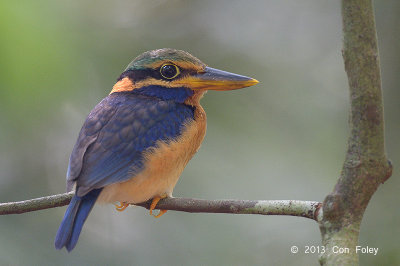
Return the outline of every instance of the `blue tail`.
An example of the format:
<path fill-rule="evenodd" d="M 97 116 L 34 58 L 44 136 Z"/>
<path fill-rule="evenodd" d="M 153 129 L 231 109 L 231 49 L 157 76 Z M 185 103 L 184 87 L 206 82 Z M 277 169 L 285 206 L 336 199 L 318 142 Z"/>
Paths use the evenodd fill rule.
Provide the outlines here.
<path fill-rule="evenodd" d="M 72 199 L 67 209 L 63 219 L 57 233 L 55 240 L 55 245 L 56 249 L 60 249 L 65 246 L 69 253 L 73 249 L 77 242 L 82 229 L 83 225 L 94 205 L 102 189 L 96 189 L 91 191 L 83 197 L 79 197 L 75 195 Z"/>

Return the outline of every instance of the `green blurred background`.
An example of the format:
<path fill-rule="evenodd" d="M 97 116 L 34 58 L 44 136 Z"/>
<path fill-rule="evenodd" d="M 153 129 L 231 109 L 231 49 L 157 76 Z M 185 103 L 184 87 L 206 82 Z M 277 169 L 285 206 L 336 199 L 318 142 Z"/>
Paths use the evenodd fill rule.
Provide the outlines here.
<path fill-rule="evenodd" d="M 147 50 L 168 47 L 186 50 L 213 67 L 253 77 L 261 81 L 258 86 L 231 92 L 209 92 L 201 102 L 208 113 L 208 132 L 201 149 L 187 167 L 174 191 L 175 196 L 211 199 L 227 198 L 246 199 L 290 199 L 322 201 L 333 188 L 339 175 L 345 153 L 348 130 L 347 122 L 349 105 L 347 85 L 341 54 L 341 30 L 340 1 L 170 1 L 87 1 L 38 1 L 1 1 L 0 10 L 0 202 L 15 201 L 64 192 L 68 159 L 80 128 L 87 114 L 110 90 L 119 75 L 132 58 Z M 170 211 L 160 219 L 152 218 L 145 209 L 138 207 L 119 213 L 111 206 L 96 206 L 86 223 L 77 246 L 72 253 L 55 250 L 52 242 L 66 207 L 17 215 L 0 216 L 0 265 L 292 265 L 318 265 L 317 254 L 304 254 L 304 245 L 321 245 L 317 223 L 302 218 L 247 215 L 191 214 Z M 397 168 L 400 162 L 399 84 L 400 78 L 400 4 L 397 0 L 375 1 L 385 103 L 387 152 L 395 167 L 394 175 L 375 194 L 366 212 L 361 229 L 360 245 L 380 248 L 378 255 L 361 255 L 361 265 L 400 265 L 400 214 L 398 205 L 400 184 Z M 292 245 L 301 247 L 297 255 L 289 253 Z"/>

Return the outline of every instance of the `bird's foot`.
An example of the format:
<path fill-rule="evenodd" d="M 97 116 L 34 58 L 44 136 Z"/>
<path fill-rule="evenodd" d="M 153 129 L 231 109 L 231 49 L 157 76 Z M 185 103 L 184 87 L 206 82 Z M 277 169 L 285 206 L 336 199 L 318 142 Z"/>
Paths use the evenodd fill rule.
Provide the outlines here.
<path fill-rule="evenodd" d="M 164 210 L 160 209 L 159 213 L 157 215 L 153 215 L 153 211 L 160 200 L 167 197 L 167 195 L 162 195 L 164 196 L 158 196 L 154 197 L 150 206 L 150 215 L 152 215 L 156 218 L 159 218 L 160 217 L 168 211 L 166 210 Z"/>
<path fill-rule="evenodd" d="M 125 202 L 120 202 L 120 204 L 113 204 L 116 206 L 116 210 L 121 212 L 125 210 L 130 204 Z"/>

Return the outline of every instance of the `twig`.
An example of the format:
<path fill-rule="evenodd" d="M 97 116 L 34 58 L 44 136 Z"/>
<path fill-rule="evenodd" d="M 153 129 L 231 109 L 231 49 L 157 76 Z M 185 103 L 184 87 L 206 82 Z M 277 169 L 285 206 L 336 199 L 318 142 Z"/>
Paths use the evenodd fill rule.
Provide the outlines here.
<path fill-rule="evenodd" d="M 310 201 L 288 200 L 210 200 L 187 198 L 168 198 L 160 201 L 157 206 L 157 209 L 162 209 L 180 211 L 195 213 L 220 213 L 243 214 L 279 215 L 286 215 L 304 217 L 318 221 L 323 216 L 319 212 L 321 203 Z M 51 208 L 59 207 L 68 205 L 74 193 L 68 193 L 55 195 L 17 202 L 3 203 L 0 204 L 0 215 L 13 214 L 17 214 Z M 135 204 L 149 209 L 151 201 Z"/>
<path fill-rule="evenodd" d="M 71 199 L 75 192 L 71 192 L 67 193 L 54 195 L 33 199 L 22 201 L 16 202 L 0 203 L 0 215 L 15 214 L 20 214 L 40 210 L 58 207 L 68 205 Z"/>
<path fill-rule="evenodd" d="M 318 202 L 310 201 L 288 200 L 209 200 L 189 198 L 168 198 L 160 201 L 157 205 L 157 209 L 161 209 L 181 211 L 193 213 L 219 213 L 242 214 L 280 215 L 298 216 L 316 220 L 322 215 L 318 211 L 321 204 Z M 149 209 L 151 201 L 149 201 L 144 203 L 136 204 L 135 205 L 144 207 Z"/>

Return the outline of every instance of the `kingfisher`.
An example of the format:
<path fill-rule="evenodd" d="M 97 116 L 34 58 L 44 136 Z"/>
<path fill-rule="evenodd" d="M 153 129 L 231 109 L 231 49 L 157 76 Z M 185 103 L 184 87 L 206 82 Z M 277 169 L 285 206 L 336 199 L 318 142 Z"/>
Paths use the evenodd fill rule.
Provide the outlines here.
<path fill-rule="evenodd" d="M 254 85 L 259 82 L 252 78 L 227 72 L 209 67 L 187 52 L 168 48 L 145 52 L 134 59 L 121 74 L 109 95 L 96 105 L 85 120 L 69 160 L 69 164 L 66 176 L 68 192 L 74 190 L 75 194 L 71 200 L 57 233 L 55 240 L 56 249 L 66 248 L 70 252 L 76 245 L 84 223 L 95 203 L 114 203 L 120 212 L 131 204 L 140 203 L 152 199 L 150 215 L 161 198 L 172 197 L 173 190 L 186 165 L 198 150 L 206 133 L 206 114 L 199 102 L 207 90 L 221 91 L 238 89 Z M 167 211 L 161 209 L 159 214 L 154 216 L 159 217 Z"/>

